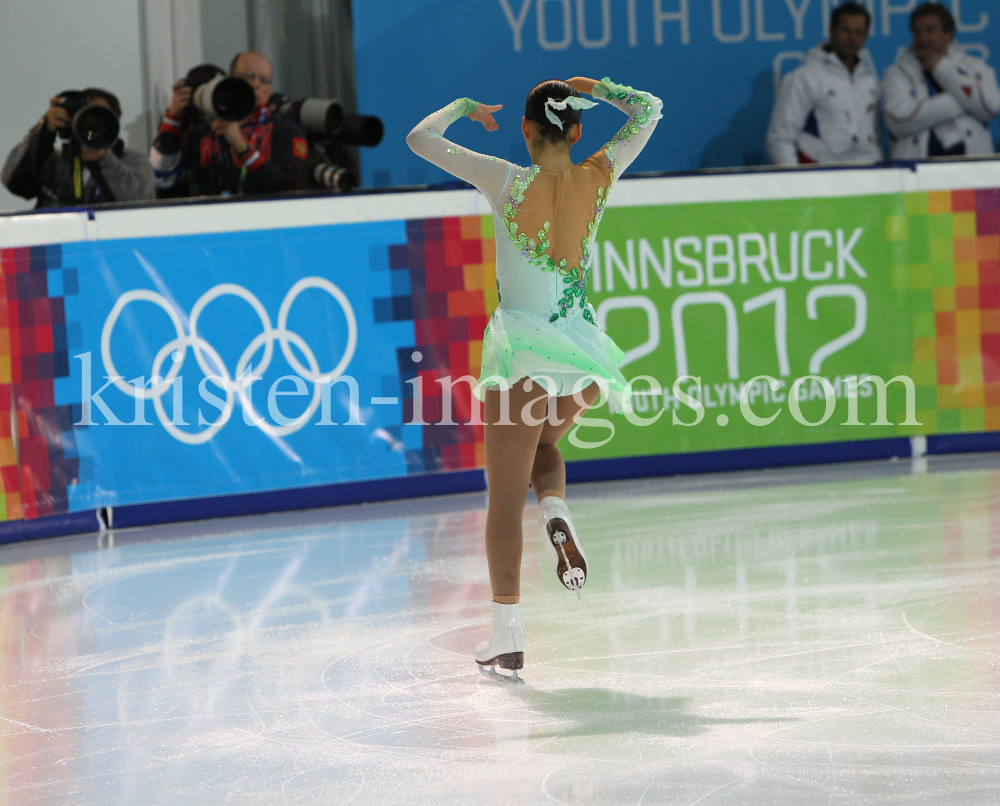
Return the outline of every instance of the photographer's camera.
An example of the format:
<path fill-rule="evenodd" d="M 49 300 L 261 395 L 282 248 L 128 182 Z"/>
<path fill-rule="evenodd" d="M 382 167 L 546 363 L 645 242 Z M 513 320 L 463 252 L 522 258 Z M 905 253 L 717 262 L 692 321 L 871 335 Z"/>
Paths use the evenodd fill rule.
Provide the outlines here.
<path fill-rule="evenodd" d="M 71 145 L 84 146 L 95 151 L 107 150 L 119 137 L 120 127 L 117 115 L 108 105 L 92 101 L 84 91 L 68 90 L 58 94 L 59 105 L 64 109 L 69 120 L 69 124 L 58 129 L 57 133 L 62 139 L 70 141 Z"/>

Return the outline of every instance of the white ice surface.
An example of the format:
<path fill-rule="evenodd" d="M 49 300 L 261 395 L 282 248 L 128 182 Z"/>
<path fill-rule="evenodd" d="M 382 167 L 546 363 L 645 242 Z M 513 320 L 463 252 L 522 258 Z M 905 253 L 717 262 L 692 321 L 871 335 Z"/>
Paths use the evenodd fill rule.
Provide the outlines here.
<path fill-rule="evenodd" d="M 0 804 L 585 804 L 996 804 L 1000 794 L 1000 456 L 923 460 L 916 474 L 903 462 L 578 486 L 569 497 L 591 568 L 581 603 L 558 584 L 526 508 L 523 598 L 527 644 L 524 688 L 481 679 L 470 654 L 486 630 L 489 597 L 482 543 L 485 497 L 478 495 L 232 520 L 0 548 Z"/>

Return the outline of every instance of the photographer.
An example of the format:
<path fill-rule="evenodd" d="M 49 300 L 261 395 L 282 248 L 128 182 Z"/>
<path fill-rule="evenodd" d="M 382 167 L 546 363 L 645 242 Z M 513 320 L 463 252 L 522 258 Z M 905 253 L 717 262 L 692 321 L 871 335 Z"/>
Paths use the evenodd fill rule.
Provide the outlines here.
<path fill-rule="evenodd" d="M 110 138 L 114 141 L 102 148 L 92 148 L 79 140 L 73 124 L 88 108 L 71 115 L 67 108 L 73 100 L 78 107 L 87 104 L 109 108 L 116 119 L 122 115 L 119 101 L 112 93 L 96 88 L 89 88 L 79 93 L 68 92 L 51 99 L 48 111 L 21 142 L 10 152 L 0 174 L 0 180 L 13 193 L 28 199 L 37 198 L 37 208 L 119 201 L 134 201 L 154 198 L 153 173 L 144 155 L 128 150 L 117 136 L 117 121 L 113 121 Z M 67 141 L 61 150 L 54 148 L 57 135 Z"/>
<path fill-rule="evenodd" d="M 212 121 L 192 103 L 195 89 L 222 71 L 208 64 L 194 68 L 186 78 L 175 83 L 171 104 L 161 123 L 159 132 L 150 153 L 160 197 L 268 193 L 293 189 L 296 184 L 298 169 L 309 153 L 305 134 L 299 125 L 278 115 L 268 103 L 271 96 L 272 68 L 265 56 L 255 52 L 242 52 L 233 59 L 228 76 L 246 81 L 254 92 L 254 109 L 240 121 L 227 121 L 218 116 Z"/>

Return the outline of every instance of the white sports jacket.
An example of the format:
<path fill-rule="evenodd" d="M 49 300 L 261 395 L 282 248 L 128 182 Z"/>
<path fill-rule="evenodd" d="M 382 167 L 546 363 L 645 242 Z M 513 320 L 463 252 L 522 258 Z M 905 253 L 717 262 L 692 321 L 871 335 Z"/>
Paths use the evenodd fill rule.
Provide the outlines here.
<path fill-rule="evenodd" d="M 893 65 L 886 70 L 882 87 L 887 124 L 893 139 L 891 150 L 894 159 L 921 159 L 928 156 L 928 146 L 932 129 L 945 150 L 964 142 L 966 155 L 992 154 L 994 150 L 988 123 L 1000 112 L 1000 92 L 994 70 L 982 60 L 968 55 L 959 44 L 952 43 L 933 71 L 933 77 L 943 91 L 932 95 L 922 66 L 911 47 L 902 50 Z"/>
<path fill-rule="evenodd" d="M 882 159 L 881 136 L 878 113 L 879 91 L 878 75 L 868 51 L 864 49 L 859 55 L 859 62 L 852 73 L 835 53 L 826 50 L 825 44 L 810 49 L 803 64 L 783 79 L 774 107 L 766 139 L 767 150 L 772 164 L 798 165 L 800 153 L 809 160 L 819 163 L 858 162 L 874 162 Z"/>

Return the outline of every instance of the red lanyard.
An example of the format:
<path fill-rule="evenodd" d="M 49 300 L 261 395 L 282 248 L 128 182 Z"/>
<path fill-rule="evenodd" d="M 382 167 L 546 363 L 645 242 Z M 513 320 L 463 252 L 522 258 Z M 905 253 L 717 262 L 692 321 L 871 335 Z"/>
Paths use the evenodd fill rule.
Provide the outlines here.
<path fill-rule="evenodd" d="M 258 148 L 260 142 L 263 138 L 263 127 L 269 116 L 269 108 L 266 106 L 262 108 L 257 121 L 252 131 L 249 136 L 251 150 Z"/>

